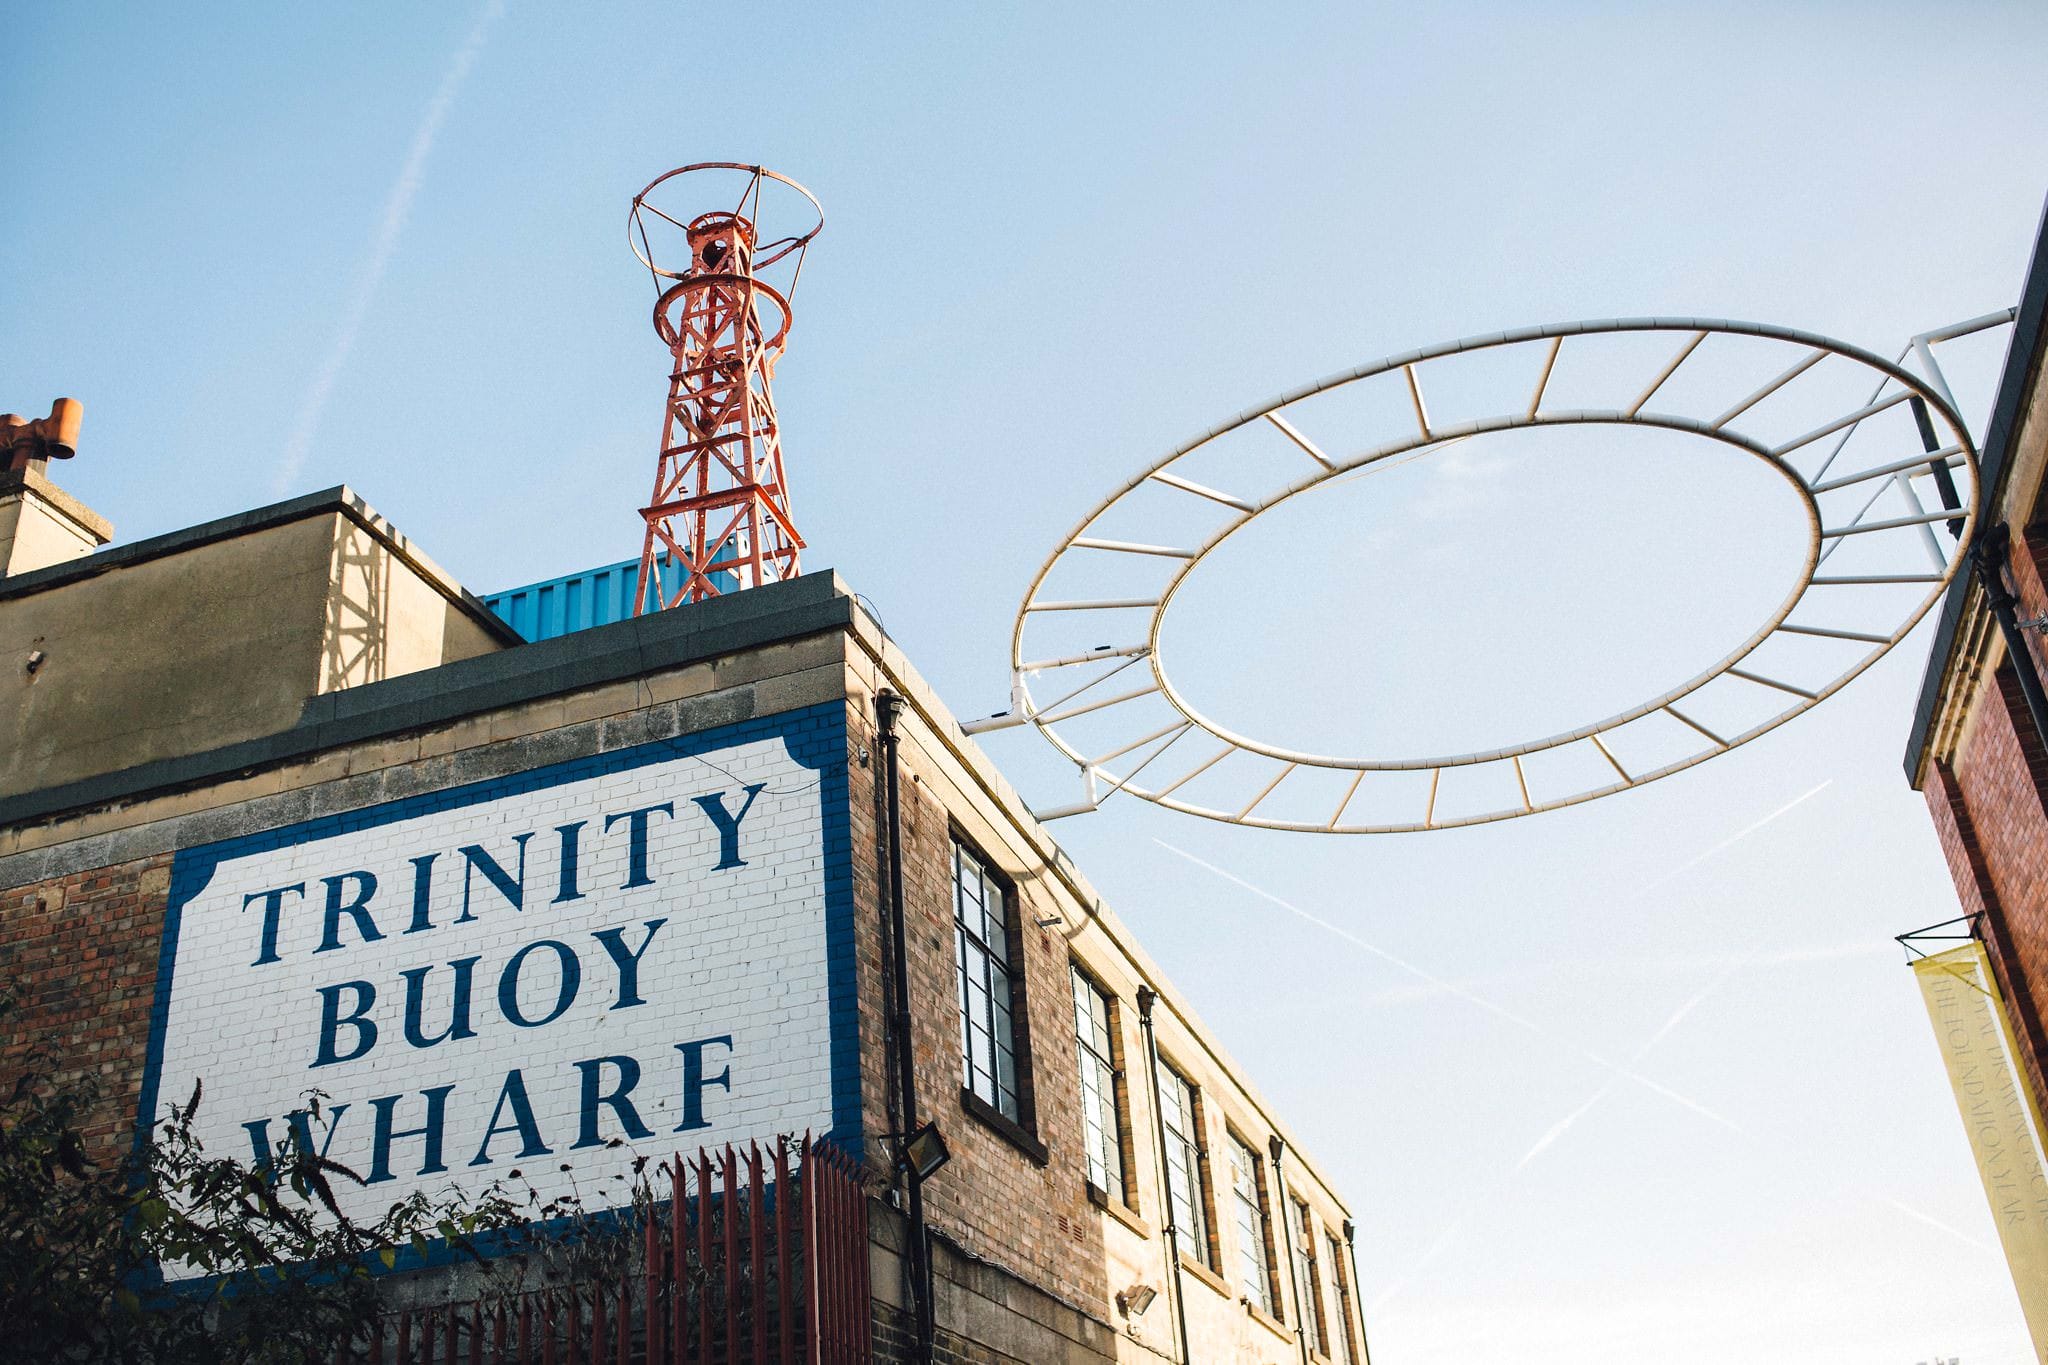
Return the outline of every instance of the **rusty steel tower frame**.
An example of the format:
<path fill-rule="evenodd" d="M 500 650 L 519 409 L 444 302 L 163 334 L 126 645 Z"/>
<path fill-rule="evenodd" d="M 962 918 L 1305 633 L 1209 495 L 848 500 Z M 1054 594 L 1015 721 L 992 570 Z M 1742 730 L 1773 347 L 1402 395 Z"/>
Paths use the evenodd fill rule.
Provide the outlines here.
<path fill-rule="evenodd" d="M 771 382 L 792 322 L 790 302 L 808 245 L 823 226 L 817 198 L 795 182 L 759 166 L 710 162 L 683 166 L 656 179 L 632 199 L 628 242 L 655 279 L 654 327 L 673 357 L 657 471 L 649 502 L 641 509 L 645 530 L 635 598 L 635 615 L 795 576 L 804 542 L 791 515 L 788 480 Z M 763 221 L 797 230 L 762 241 Z"/>

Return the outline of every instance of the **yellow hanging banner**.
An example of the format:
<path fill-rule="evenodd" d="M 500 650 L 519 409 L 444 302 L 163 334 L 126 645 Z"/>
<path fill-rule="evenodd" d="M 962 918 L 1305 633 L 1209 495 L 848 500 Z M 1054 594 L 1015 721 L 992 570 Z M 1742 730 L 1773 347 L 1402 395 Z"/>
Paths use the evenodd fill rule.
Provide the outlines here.
<path fill-rule="evenodd" d="M 2009 1017 L 1982 943 L 1974 941 L 1912 963 L 1922 991 L 2039 1361 L 2048 1365 L 2048 1168 L 2041 1117 L 2022 1073 Z"/>

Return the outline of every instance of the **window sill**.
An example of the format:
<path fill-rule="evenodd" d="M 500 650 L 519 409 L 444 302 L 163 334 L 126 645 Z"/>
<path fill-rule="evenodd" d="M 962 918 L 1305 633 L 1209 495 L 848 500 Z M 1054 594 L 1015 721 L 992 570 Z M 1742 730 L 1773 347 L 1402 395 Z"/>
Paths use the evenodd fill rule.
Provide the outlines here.
<path fill-rule="evenodd" d="M 1235 1298 L 1234 1292 L 1222 1277 L 1198 1260 L 1183 1255 L 1181 1259 L 1182 1270 L 1228 1301 Z"/>
<path fill-rule="evenodd" d="M 1248 1316 L 1257 1323 L 1285 1342 L 1293 1345 L 1296 1341 L 1295 1334 L 1278 1319 L 1257 1306 L 1248 1299 L 1240 1299 Z"/>
<path fill-rule="evenodd" d="M 1135 1212 L 1090 1181 L 1085 1186 L 1089 1202 L 1142 1238 L 1148 1238 L 1152 1235 L 1150 1225 Z"/>
<path fill-rule="evenodd" d="M 973 1092 L 964 1088 L 960 1092 L 960 1102 L 964 1112 L 992 1130 L 1039 1166 L 1046 1166 L 1049 1161 L 1049 1153 L 1044 1144 L 1027 1129 L 1002 1113 Z"/>

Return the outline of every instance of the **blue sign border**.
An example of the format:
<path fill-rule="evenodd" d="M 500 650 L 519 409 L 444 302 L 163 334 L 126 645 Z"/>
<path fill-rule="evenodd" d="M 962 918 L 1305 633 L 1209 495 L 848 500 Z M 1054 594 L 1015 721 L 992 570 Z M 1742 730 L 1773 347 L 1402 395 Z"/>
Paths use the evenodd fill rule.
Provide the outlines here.
<path fill-rule="evenodd" d="M 848 788 L 845 702 L 832 701 L 378 804 L 178 851 L 174 856 L 163 926 L 144 1072 L 137 1108 L 135 1142 L 139 1151 L 154 1126 L 158 1106 L 162 1058 L 183 907 L 207 887 L 220 863 L 259 852 L 305 844 L 442 810 L 460 809 L 587 778 L 705 754 L 761 739 L 780 738 L 794 762 L 817 773 L 823 845 L 832 1127 L 823 1137 L 859 1158 L 863 1148 L 851 826 Z M 437 1239 L 424 1264 L 445 1263 L 452 1255 Z M 393 1270 L 418 1269 L 423 1262 L 407 1249 Z"/>

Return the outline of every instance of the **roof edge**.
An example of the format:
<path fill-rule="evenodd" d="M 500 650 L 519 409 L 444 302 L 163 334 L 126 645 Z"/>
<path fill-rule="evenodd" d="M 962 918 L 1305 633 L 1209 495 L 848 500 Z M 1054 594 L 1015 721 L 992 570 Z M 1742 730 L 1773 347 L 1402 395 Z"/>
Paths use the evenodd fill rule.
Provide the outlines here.
<path fill-rule="evenodd" d="M 482 600 L 415 547 L 412 541 L 345 484 L 336 486 L 132 542 L 108 546 L 91 554 L 17 575 L 0 578 L 0 602 L 41 592 L 117 570 L 324 514 L 341 515 L 363 528 L 450 602 L 463 610 L 503 646 L 525 643 L 524 638 L 487 607 Z"/>
<path fill-rule="evenodd" d="M 82 810 L 196 787 L 309 759 L 327 750 L 448 724 L 470 715 L 677 667 L 734 652 L 850 626 L 855 608 L 845 584 L 830 569 L 681 607 L 310 697 L 298 721 L 286 730 L 195 754 L 147 762 L 119 771 L 0 798 L 0 828 L 37 823 Z"/>
<path fill-rule="evenodd" d="M 2026 410 L 2026 399 L 2033 377 L 2042 365 L 2044 340 L 2048 340 L 2048 201 L 2044 203 L 2001 378 L 1983 444 L 1980 486 L 1981 526 L 1993 521 L 1988 511 L 2000 505 L 2012 463 L 2013 448 Z M 1915 790 L 1922 786 L 1934 720 L 1956 652 L 1964 610 L 1973 585 L 1972 573 L 1957 573 L 1944 594 L 1935 637 L 1916 702 L 1903 761 L 1906 777 Z"/>

